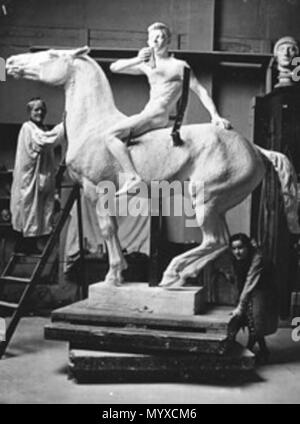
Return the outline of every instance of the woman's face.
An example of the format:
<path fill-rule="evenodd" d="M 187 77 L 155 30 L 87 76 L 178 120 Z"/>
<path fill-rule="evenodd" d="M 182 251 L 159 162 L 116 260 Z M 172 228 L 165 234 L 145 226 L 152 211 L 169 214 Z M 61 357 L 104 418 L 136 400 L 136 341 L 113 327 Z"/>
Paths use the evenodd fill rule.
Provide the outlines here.
<path fill-rule="evenodd" d="M 44 106 L 42 102 L 35 102 L 32 107 L 30 113 L 30 117 L 31 121 L 32 121 L 38 125 L 44 124 L 43 123 L 46 115 L 46 111 Z"/>
<path fill-rule="evenodd" d="M 247 246 L 240 240 L 236 240 L 231 243 L 231 250 L 234 257 L 237 261 L 243 260 L 247 258 L 249 253 L 249 250 Z"/>

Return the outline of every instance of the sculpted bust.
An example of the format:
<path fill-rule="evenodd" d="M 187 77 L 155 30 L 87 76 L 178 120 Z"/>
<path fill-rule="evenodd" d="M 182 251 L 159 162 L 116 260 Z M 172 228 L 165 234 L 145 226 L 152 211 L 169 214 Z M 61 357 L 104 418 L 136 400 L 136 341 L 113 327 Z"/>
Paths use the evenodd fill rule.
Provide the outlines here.
<path fill-rule="evenodd" d="M 290 86 L 294 84 L 292 77 L 295 65 L 293 65 L 293 59 L 299 55 L 299 48 L 298 43 L 293 37 L 287 36 L 282 38 L 277 41 L 274 47 L 274 55 L 277 62 L 277 68 L 279 73 L 278 78 L 278 83 L 275 87 Z"/>

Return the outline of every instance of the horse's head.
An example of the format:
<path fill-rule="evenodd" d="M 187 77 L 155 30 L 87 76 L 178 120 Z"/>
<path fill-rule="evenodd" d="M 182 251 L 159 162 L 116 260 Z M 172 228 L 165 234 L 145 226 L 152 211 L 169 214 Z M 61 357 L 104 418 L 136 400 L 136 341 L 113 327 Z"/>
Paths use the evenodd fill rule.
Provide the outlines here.
<path fill-rule="evenodd" d="M 77 57 L 85 56 L 89 51 L 88 46 L 71 50 L 58 50 L 50 49 L 50 50 L 33 53 L 29 53 L 21 54 L 9 57 L 6 63 L 7 74 L 17 78 L 23 78 L 42 82 L 53 85 L 62 85 L 66 83 L 72 74 L 72 68 L 73 60 Z"/>

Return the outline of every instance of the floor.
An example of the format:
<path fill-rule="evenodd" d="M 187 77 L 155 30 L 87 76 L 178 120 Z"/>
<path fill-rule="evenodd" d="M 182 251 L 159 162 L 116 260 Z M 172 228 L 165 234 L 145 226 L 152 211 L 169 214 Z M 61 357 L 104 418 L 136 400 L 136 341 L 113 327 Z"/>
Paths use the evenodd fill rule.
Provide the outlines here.
<path fill-rule="evenodd" d="M 165 404 L 238 403 L 300 403 L 300 342 L 292 342 L 290 329 L 280 329 L 277 334 L 268 338 L 268 343 L 272 356 L 270 363 L 257 369 L 255 375 L 245 381 L 217 384 L 174 383 L 102 384 L 80 385 L 68 378 L 67 369 L 67 343 L 45 341 L 43 337 L 43 329 L 45 324 L 49 322 L 49 318 L 33 317 L 25 317 L 21 322 L 6 355 L 0 362 L 0 404 L 39 403 L 51 403 L 58 404 L 62 403 L 125 404 Z"/>

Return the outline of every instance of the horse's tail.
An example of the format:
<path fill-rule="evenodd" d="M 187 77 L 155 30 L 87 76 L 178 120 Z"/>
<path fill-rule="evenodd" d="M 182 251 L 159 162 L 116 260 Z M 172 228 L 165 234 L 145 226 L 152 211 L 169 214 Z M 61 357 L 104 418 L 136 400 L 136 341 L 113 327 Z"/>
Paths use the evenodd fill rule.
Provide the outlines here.
<path fill-rule="evenodd" d="M 297 190 L 297 180 L 295 171 L 293 165 L 285 155 L 281 153 L 269 150 L 266 150 L 256 145 L 257 148 L 265 158 L 267 158 L 272 164 L 279 177 L 284 202 L 284 206 L 288 225 L 289 229 L 292 233 L 299 234 L 300 232 L 300 228 L 298 218 Z"/>

